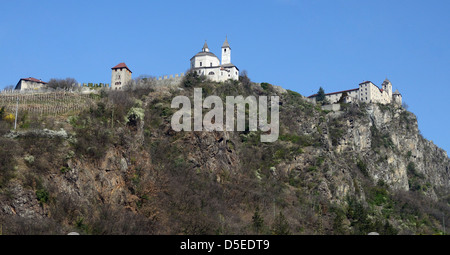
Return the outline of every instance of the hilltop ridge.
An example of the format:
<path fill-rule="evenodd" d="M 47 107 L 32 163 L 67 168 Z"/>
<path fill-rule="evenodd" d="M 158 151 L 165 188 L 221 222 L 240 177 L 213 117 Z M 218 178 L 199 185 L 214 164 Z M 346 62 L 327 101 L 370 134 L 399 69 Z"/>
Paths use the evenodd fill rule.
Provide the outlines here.
<path fill-rule="evenodd" d="M 336 111 L 323 110 L 321 106 L 310 102 L 297 92 L 282 89 L 266 83 L 256 84 L 243 75 L 238 81 L 212 82 L 200 76 L 188 74 L 183 78 L 179 88 L 156 86 L 150 81 L 142 81 L 139 86 L 122 91 L 104 91 L 86 108 L 75 114 L 68 112 L 59 116 L 25 117 L 18 133 L 3 132 L 0 142 L 1 177 L 0 188 L 0 221 L 4 233 L 14 234 L 29 233 L 47 233 L 56 234 L 76 231 L 86 234 L 365 234 L 376 231 L 382 234 L 430 234 L 443 233 L 442 223 L 449 221 L 450 160 L 446 152 L 421 136 L 415 116 L 397 104 L 355 103 L 341 103 Z M 213 131 L 174 132 L 170 124 L 174 110 L 170 104 L 175 96 L 183 95 L 192 98 L 193 88 L 202 88 L 203 96 L 215 95 L 223 99 L 227 96 L 276 95 L 280 98 L 280 132 L 277 142 L 261 143 L 259 138 L 262 131 Z M 49 136 L 48 131 L 39 133 L 45 128 L 57 131 L 62 128 L 67 136 Z"/>

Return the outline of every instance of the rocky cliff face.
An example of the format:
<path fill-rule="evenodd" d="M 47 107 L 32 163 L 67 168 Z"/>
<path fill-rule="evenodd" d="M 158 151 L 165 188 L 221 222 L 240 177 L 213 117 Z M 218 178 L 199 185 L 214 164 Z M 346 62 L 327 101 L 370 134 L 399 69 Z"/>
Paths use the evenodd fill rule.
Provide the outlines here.
<path fill-rule="evenodd" d="M 328 173 L 331 178 L 323 178 L 322 189 L 329 199 L 336 199 L 341 202 L 344 197 L 350 194 L 355 195 L 354 179 L 351 175 L 351 169 L 360 162 L 359 169 L 375 183 L 382 181 L 394 190 L 419 190 L 432 199 L 437 200 L 436 190 L 447 190 L 450 186 L 449 159 L 445 151 L 439 148 L 431 142 L 423 138 L 419 131 L 416 118 L 413 114 L 400 107 L 389 105 L 371 104 L 367 105 L 347 105 L 340 111 L 327 113 L 324 120 L 320 122 L 317 118 L 299 120 L 299 129 L 304 133 L 312 133 L 316 130 L 321 130 L 321 139 L 325 146 L 317 148 L 306 154 L 298 156 L 291 162 L 284 167 L 285 171 L 289 171 L 293 169 L 301 170 L 311 164 L 311 155 L 325 157 L 325 162 L 332 173 Z M 334 192 L 330 191 L 329 186 L 336 186 Z"/>
<path fill-rule="evenodd" d="M 75 117 L 67 116 L 59 121 L 65 131 L 26 131 L 9 134 L 2 138 L 2 148 L 12 143 L 16 151 L 13 164 L 15 173 L 1 187 L 0 222 L 9 233 L 22 233 L 19 226 L 27 219 L 32 219 L 35 225 L 29 232 L 62 233 L 73 231 L 102 234 L 121 233 L 186 233 L 190 234 L 283 233 L 296 233 L 345 234 L 377 231 L 387 233 L 437 233 L 441 227 L 438 216 L 449 212 L 450 162 L 447 153 L 420 135 L 415 116 L 404 109 L 393 105 L 363 104 L 342 104 L 339 111 L 326 111 L 306 101 L 297 93 L 245 82 L 237 83 L 211 83 L 196 81 L 210 95 L 280 95 L 280 137 L 276 143 L 259 143 L 259 132 L 174 132 L 170 126 L 170 118 L 174 111 L 169 105 L 173 97 L 180 94 L 192 96 L 192 86 L 177 89 L 159 88 L 108 95 L 99 100 L 97 106 Z M 255 210 L 265 219 L 263 226 L 256 229 L 253 221 Z M 130 108 L 143 109 L 144 116 L 131 116 Z M 283 228 L 278 224 L 281 216 L 286 223 Z M 39 227 L 44 221 L 52 229 Z"/>
<path fill-rule="evenodd" d="M 430 186 L 436 188 L 443 187 L 447 188 L 450 186 L 449 163 L 449 159 L 446 152 L 422 137 L 418 128 L 416 117 L 402 108 L 392 108 L 381 106 L 370 106 L 367 110 L 373 127 L 389 135 L 392 150 L 388 152 L 387 161 L 373 171 L 373 175 L 376 179 L 380 178 L 393 187 L 399 189 L 410 190 L 408 174 L 422 176 Z M 431 198 L 437 198 L 433 188 L 430 188 L 427 193 Z M 410 169 L 408 171 L 408 164 Z"/>

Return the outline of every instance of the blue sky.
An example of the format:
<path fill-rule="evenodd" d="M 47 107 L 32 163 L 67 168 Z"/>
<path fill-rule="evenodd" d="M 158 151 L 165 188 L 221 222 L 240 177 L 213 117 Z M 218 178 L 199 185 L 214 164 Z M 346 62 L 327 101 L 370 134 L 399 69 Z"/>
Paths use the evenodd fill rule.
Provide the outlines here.
<path fill-rule="evenodd" d="M 450 87 L 447 83 L 450 70 L 450 0 L 391 0 L 387 1 L 333 0 L 207 1 L 114 1 L 81 0 L 75 1 L 2 1 L 0 11 L 0 89 L 17 83 L 20 78 L 33 77 L 47 81 L 52 78 L 72 77 L 81 82 L 111 83 L 110 67 L 124 61 L 133 72 L 133 78 L 143 74 L 157 76 L 185 72 L 189 67 L 189 59 L 199 51 L 206 39 L 212 52 L 220 56 L 220 48 L 227 34 L 232 50 L 232 62 L 242 70 L 247 70 L 249 77 L 256 82 L 269 82 L 298 92 L 307 96 L 315 93 L 321 85 L 327 92 L 356 88 L 360 82 L 369 80 L 380 86 L 384 78 L 389 78 L 394 89 L 399 89 L 410 110 L 417 115 L 420 129 L 425 137 L 450 152 L 449 126 Z"/>

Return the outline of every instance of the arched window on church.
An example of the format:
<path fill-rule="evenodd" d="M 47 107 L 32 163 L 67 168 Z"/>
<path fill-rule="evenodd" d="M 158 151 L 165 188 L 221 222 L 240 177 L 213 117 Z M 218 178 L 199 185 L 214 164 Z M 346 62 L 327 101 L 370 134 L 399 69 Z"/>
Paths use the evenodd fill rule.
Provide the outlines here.
<path fill-rule="evenodd" d="M 215 75 L 215 73 L 211 71 L 210 73 L 209 71 L 209 75 Z"/>

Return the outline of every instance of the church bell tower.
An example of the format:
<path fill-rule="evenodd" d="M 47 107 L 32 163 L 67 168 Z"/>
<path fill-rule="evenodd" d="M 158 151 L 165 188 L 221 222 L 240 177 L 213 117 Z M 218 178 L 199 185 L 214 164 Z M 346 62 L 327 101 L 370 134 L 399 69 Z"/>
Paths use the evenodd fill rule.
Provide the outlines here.
<path fill-rule="evenodd" d="M 222 58 L 221 56 L 222 65 L 226 64 L 230 64 L 231 62 L 231 49 L 228 42 L 227 38 L 226 38 L 222 46 Z"/>

